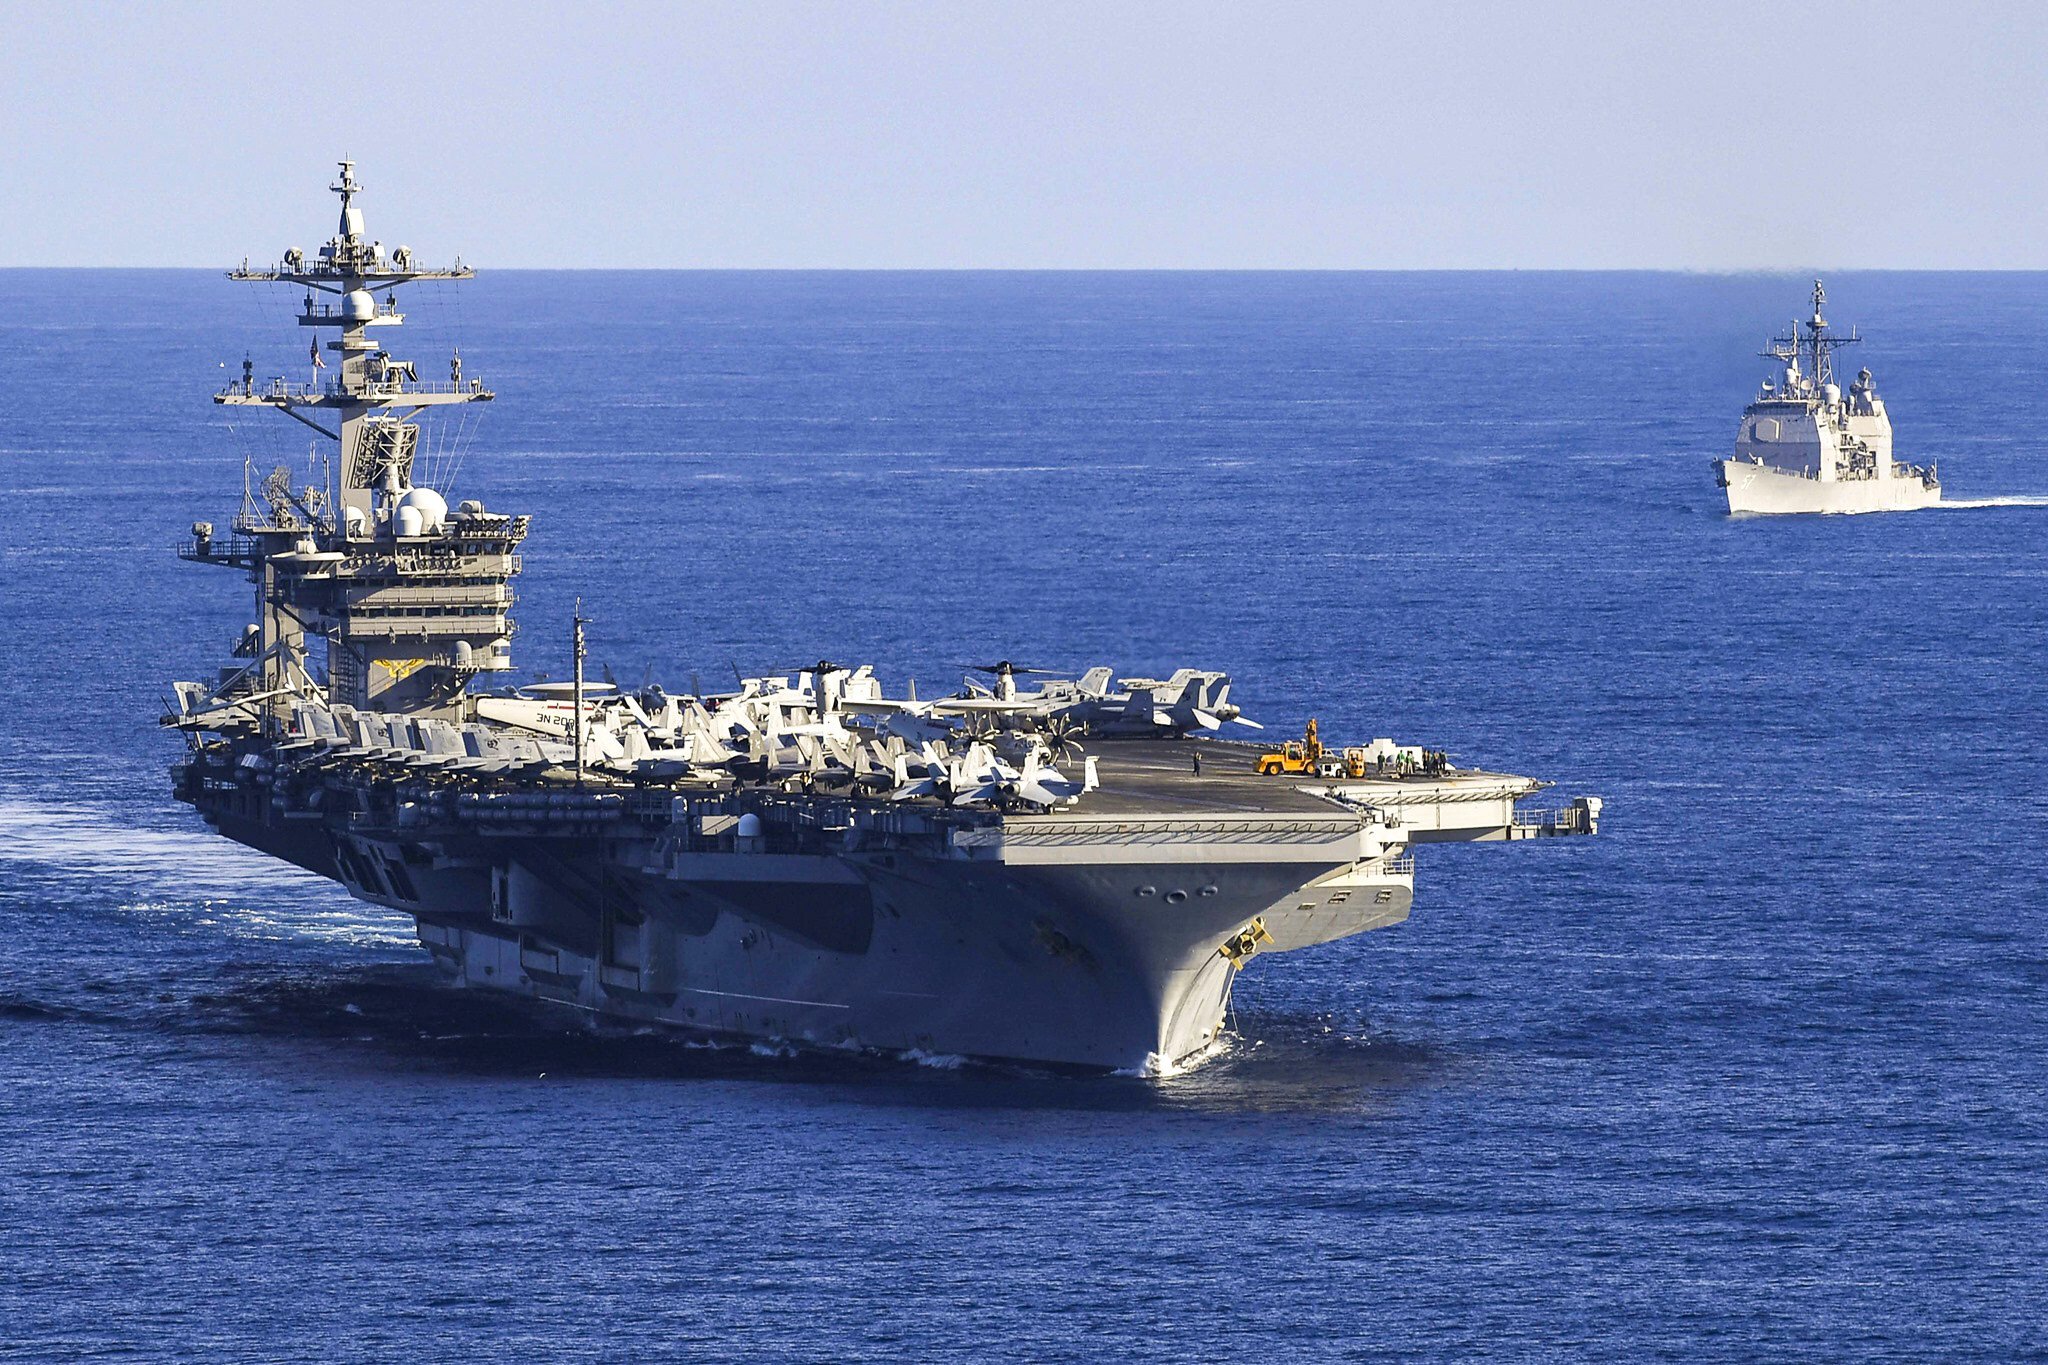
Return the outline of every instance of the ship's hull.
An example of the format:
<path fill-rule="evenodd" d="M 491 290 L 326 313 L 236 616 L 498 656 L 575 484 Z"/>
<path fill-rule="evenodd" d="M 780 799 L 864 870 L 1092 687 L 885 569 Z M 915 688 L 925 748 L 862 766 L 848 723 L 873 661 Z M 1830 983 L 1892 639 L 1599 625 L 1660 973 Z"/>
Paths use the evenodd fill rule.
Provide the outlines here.
<path fill-rule="evenodd" d="M 1249 957 L 1224 948 L 1257 919 L 1250 955 L 1309 946 L 1405 920 L 1413 899 L 1405 861 L 1353 863 L 1326 849 L 1286 848 L 1263 862 L 1226 849 L 1217 861 L 1146 860 L 1142 848 L 1120 848 L 1104 859 L 1049 862 L 714 852 L 655 857 L 601 840 L 535 839 L 509 850 L 501 840 L 359 836 L 308 828 L 302 847 L 281 848 L 275 826 L 214 812 L 221 833 L 336 878 L 356 897 L 414 915 L 420 940 L 454 984 L 550 1001 L 589 1016 L 772 1044 L 930 1054 L 1100 1070 L 1166 1074 L 1211 1053 L 1222 1034 L 1233 979 Z"/>
<path fill-rule="evenodd" d="M 652 1023 L 723 1038 L 1159 1074 L 1185 1065 L 1211 1051 L 1221 1036 L 1236 965 L 1219 946 L 1263 911 L 1285 936 L 1302 870 L 1297 866 L 1073 868 L 1021 879 L 1013 869 L 936 865 L 878 874 L 832 858 L 787 880 L 755 882 L 738 905 L 730 882 L 705 893 L 688 882 L 640 882 L 631 898 L 645 913 L 623 944 L 615 930 L 577 943 L 472 913 L 420 915 L 419 935 L 455 985 L 523 994 L 621 1021 Z M 1388 876 L 1353 890 L 1360 903 L 1345 923 L 1316 926 L 1309 937 L 1336 936 L 1405 919 L 1412 893 L 1406 877 Z M 1138 899 L 1125 881 L 1146 885 L 1197 880 L 1214 894 Z"/>
<path fill-rule="evenodd" d="M 1076 808 L 966 809 L 956 803 L 748 787 L 588 785 L 461 775 L 399 751 L 249 741 L 206 743 L 173 769 L 174 789 L 224 835 L 334 879 L 356 897 L 412 915 L 421 941 L 456 985 L 528 996 L 596 1017 L 769 1043 L 990 1059 L 1069 1068 L 1169 1073 L 1213 1051 L 1222 1033 L 1234 976 L 1258 955 L 1302 949 L 1403 921 L 1412 907 L 1413 845 L 1595 833 L 1600 803 L 1588 797 L 1560 810 L 1518 811 L 1534 780 L 1474 769 L 1386 775 L 1312 787 L 1255 776 L 1256 747 L 1207 741 L 1117 740 L 1090 757 L 1103 780 Z"/>
<path fill-rule="evenodd" d="M 1914 510 L 1938 505 L 1941 497 L 1940 486 L 1917 477 L 1827 481 L 1753 462 L 1727 459 L 1714 462 L 1720 483 L 1726 493 L 1731 514 L 1750 515 L 1785 514 L 1846 514 Z"/>

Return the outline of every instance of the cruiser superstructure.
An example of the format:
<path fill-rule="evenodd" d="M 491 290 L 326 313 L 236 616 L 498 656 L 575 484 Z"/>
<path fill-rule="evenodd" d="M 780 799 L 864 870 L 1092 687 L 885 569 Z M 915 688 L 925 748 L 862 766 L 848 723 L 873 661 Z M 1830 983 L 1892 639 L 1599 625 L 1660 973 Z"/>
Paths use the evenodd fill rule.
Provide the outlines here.
<path fill-rule="evenodd" d="M 1161 1072 L 1203 1056 L 1218 1043 L 1233 980 L 1253 959 L 1400 922 L 1411 908 L 1414 845 L 1594 832 L 1597 798 L 1532 811 L 1519 804 L 1547 783 L 1450 765 L 1439 754 L 1383 739 L 1315 772 L 1259 776 L 1257 747 L 1217 737 L 1226 725 L 1248 726 L 1223 674 L 1183 668 L 1166 679 L 1114 678 L 1108 668 L 1020 687 L 1032 670 L 996 663 L 952 697 L 889 696 L 870 669 L 827 662 L 709 696 L 585 683 L 579 613 L 571 682 L 491 690 L 484 675 L 510 669 L 511 588 L 528 522 L 422 485 L 420 418 L 433 407 L 493 397 L 453 359 L 446 383 L 430 383 L 381 341 L 402 326 L 396 291 L 423 280 L 466 280 L 466 268 L 430 270 L 366 237 L 352 164 L 342 162 L 340 229 L 321 251 L 230 277 L 305 290 L 297 324 L 314 334 L 312 383 L 257 382 L 250 364 L 217 402 L 282 411 L 333 443 L 328 487 L 296 487 L 285 469 L 250 487 L 227 535 L 197 522 L 182 557 L 244 571 L 255 586 L 255 617 L 215 682 L 178 684 L 168 724 L 189 740 L 173 788 L 224 835 L 338 881 L 356 896 L 412 915 L 421 941 L 455 984 L 527 995 L 601 1016 L 736 1038 Z"/>
<path fill-rule="evenodd" d="M 1760 353 L 1779 367 L 1744 411 L 1734 457 L 1714 462 L 1719 484 L 1726 492 L 1731 513 L 1849 513 L 1914 509 L 1938 504 L 1942 492 L 1935 471 L 1893 460 L 1890 418 L 1866 367 L 1844 393 L 1835 378 L 1832 353 L 1861 339 L 1836 335 L 1824 316 L 1825 288 L 1815 280 L 1810 318 Z"/>

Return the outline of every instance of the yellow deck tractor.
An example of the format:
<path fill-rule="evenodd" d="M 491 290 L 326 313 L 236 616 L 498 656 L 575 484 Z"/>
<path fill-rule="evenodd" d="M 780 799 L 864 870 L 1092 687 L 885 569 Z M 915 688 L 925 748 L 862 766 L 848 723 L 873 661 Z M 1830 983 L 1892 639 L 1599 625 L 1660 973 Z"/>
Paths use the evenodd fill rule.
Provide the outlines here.
<path fill-rule="evenodd" d="M 1319 738 L 1317 721 L 1312 718 L 1308 721 L 1303 739 L 1285 741 L 1280 750 L 1263 753 L 1257 762 L 1256 771 L 1261 775 L 1314 774 L 1323 755 L 1323 747 Z"/>

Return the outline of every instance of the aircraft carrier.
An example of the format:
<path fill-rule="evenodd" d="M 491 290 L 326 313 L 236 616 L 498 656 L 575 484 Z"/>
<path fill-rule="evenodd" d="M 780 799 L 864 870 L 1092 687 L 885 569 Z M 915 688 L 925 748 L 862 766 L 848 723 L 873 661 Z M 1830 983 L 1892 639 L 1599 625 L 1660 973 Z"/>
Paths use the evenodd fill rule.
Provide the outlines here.
<path fill-rule="evenodd" d="M 404 321 L 396 291 L 419 282 L 469 279 L 466 267 L 432 268 L 366 234 L 352 162 L 340 163 L 340 226 L 323 247 L 229 276 L 305 294 L 294 321 L 311 339 L 305 381 L 257 380 L 250 362 L 215 402 L 275 410 L 315 430 L 329 455 L 319 484 L 245 471 L 243 503 L 227 530 L 196 522 L 179 555 L 247 574 L 256 614 L 213 679 L 175 684 L 165 723 L 186 736 L 173 790 L 225 836 L 337 881 L 356 897 L 411 915 L 423 946 L 456 985 L 528 995 L 600 1018 L 659 1024 L 719 1038 L 1165 1074 L 1210 1056 L 1223 1038 L 1232 982 L 1253 960 L 1401 922 L 1411 910 L 1415 845 L 1594 833 L 1598 798 L 1527 808 L 1542 781 L 1454 766 L 1441 753 L 1388 740 L 1326 749 L 1315 735 L 1273 746 L 1220 736 L 1252 725 L 1213 670 L 1119 680 L 1103 667 L 1067 680 L 997 661 L 951 696 L 890 695 L 870 669 L 827 662 L 703 695 L 586 681 L 580 607 L 569 631 L 575 672 L 568 682 L 493 687 L 511 668 L 512 590 L 529 521 L 425 485 L 422 427 L 439 409 L 490 401 L 495 395 L 452 356 L 443 382 L 386 348 Z"/>

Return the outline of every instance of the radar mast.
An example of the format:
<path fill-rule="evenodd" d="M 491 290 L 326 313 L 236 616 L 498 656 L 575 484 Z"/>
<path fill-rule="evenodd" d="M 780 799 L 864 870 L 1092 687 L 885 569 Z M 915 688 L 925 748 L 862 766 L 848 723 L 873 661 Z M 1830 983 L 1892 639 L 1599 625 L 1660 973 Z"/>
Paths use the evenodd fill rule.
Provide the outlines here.
<path fill-rule="evenodd" d="M 282 467 L 264 480 L 261 500 L 248 490 L 229 539 L 216 540 L 210 523 L 198 523 L 184 558 L 246 569 L 258 587 L 258 619 L 240 651 L 255 661 L 243 670 L 249 689 L 281 699 L 318 688 L 304 664 L 308 636 L 325 641 L 330 701 L 385 710 L 459 709 L 468 680 L 479 672 L 509 669 L 511 579 L 519 570 L 515 549 L 527 532 L 527 518 L 485 514 L 481 503 L 466 500 L 451 516 L 444 492 L 416 483 L 422 415 L 432 408 L 491 401 L 495 394 L 451 357 L 447 382 L 422 381 L 416 362 L 394 356 L 379 338 L 404 325 L 396 290 L 421 281 L 467 281 L 475 274 L 459 262 L 445 269 L 422 266 L 405 245 L 389 250 L 367 234 L 353 160 L 342 159 L 332 191 L 341 198 L 337 230 L 312 258 L 292 247 L 275 267 L 232 269 L 230 280 L 300 286 L 306 291 L 295 325 L 310 332 L 311 379 L 299 384 L 280 377 L 259 384 L 247 359 L 240 379 L 214 395 L 218 405 L 279 410 L 333 443 L 340 483 L 331 496 L 319 489 L 294 492 Z"/>
<path fill-rule="evenodd" d="M 1832 354 L 1842 347 L 1858 343 L 1861 339 L 1854 330 L 1847 338 L 1836 335 L 1822 313 L 1826 299 L 1823 281 L 1816 277 L 1813 288 L 1811 317 L 1802 325 L 1795 320 L 1789 333 L 1775 338 L 1760 355 L 1786 365 L 1791 373 L 1788 378 L 1803 378 L 1806 387 L 1816 394 L 1834 381 Z M 1788 382 L 1788 396 L 1797 396 L 1796 387 Z"/>
<path fill-rule="evenodd" d="M 310 261 L 297 247 L 287 251 L 277 268 L 229 271 L 229 278 L 240 281 L 301 285 L 307 290 L 296 324 L 314 333 L 308 356 L 316 371 L 328 369 L 322 350 L 339 355 L 334 375 L 295 385 L 278 378 L 262 389 L 250 384 L 215 395 L 220 404 L 274 407 L 339 443 L 340 505 L 344 524 L 371 517 L 380 496 L 394 499 L 409 487 L 419 436 L 416 418 L 429 407 L 490 401 L 495 395 L 476 378 L 463 381 L 454 365 L 448 383 L 422 382 L 413 361 L 394 358 L 371 334 L 372 330 L 400 328 L 406 316 L 396 309 L 396 289 L 420 281 L 462 281 L 474 278 L 474 271 L 459 264 L 439 269 L 419 266 L 404 245 L 386 253 L 381 242 L 367 239 L 353 160 L 341 160 L 339 178 L 330 188 L 342 199 L 338 230 Z M 320 333 L 338 330 L 339 338 L 321 343 Z M 316 293 L 332 296 L 336 303 L 317 302 Z"/>

